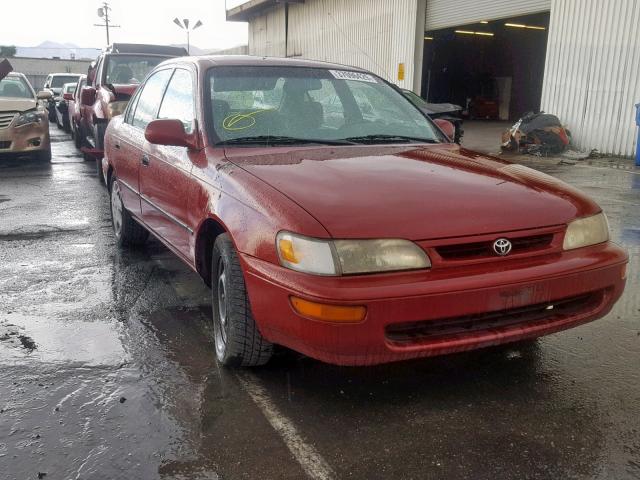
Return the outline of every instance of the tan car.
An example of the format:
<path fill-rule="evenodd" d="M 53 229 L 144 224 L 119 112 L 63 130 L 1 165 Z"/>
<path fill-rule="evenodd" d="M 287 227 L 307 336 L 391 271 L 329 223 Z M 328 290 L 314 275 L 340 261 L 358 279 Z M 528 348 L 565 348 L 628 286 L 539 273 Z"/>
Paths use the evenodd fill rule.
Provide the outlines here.
<path fill-rule="evenodd" d="M 47 111 L 39 100 L 46 100 L 51 96 L 51 92 L 41 92 L 37 95 L 25 76 L 19 73 L 12 72 L 0 80 L 0 158 L 8 156 L 23 156 L 28 155 L 43 161 L 51 161 L 51 150 L 49 132 L 49 124 Z"/>

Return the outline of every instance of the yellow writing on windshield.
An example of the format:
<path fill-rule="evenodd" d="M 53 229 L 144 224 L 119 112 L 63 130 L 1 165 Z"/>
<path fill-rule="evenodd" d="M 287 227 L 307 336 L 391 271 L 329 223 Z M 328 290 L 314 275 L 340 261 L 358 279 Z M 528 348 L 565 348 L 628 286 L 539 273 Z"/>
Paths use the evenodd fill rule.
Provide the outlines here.
<path fill-rule="evenodd" d="M 255 117 L 257 114 L 274 110 L 272 109 L 261 109 L 250 112 L 234 114 L 230 115 L 224 119 L 222 125 L 225 130 L 231 131 L 235 131 L 244 130 L 253 127 L 257 121 Z"/>

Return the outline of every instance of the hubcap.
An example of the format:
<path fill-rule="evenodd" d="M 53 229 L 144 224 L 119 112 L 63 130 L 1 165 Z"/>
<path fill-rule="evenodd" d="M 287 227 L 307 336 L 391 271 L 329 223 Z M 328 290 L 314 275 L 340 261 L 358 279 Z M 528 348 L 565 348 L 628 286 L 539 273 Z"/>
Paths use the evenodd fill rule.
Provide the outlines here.
<path fill-rule="evenodd" d="M 122 226 L 122 211 L 123 207 L 121 198 L 120 193 L 120 189 L 117 180 L 114 180 L 112 185 L 111 200 L 111 207 L 112 219 L 114 230 L 115 235 L 119 238 L 121 234 Z"/>
<path fill-rule="evenodd" d="M 219 259 L 217 273 L 218 277 L 217 282 L 217 309 L 218 309 L 215 328 L 214 327 L 216 350 L 219 357 L 223 356 L 225 349 L 226 351 L 227 335 L 227 329 L 228 325 L 227 320 L 227 277 L 224 263 L 222 259 Z"/>

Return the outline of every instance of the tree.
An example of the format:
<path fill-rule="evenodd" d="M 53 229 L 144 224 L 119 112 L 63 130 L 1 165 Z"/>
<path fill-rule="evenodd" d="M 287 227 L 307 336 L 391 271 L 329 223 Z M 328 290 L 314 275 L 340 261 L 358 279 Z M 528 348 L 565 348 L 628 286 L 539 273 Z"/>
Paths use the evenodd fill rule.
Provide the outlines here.
<path fill-rule="evenodd" d="M 0 46 L 0 57 L 7 58 L 11 58 L 15 57 L 17 50 L 15 46 Z"/>

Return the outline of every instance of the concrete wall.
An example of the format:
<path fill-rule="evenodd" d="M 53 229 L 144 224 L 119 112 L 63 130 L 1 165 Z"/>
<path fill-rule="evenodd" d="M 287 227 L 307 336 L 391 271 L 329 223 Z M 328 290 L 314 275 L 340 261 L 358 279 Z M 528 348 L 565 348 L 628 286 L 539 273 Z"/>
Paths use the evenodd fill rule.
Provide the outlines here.
<path fill-rule="evenodd" d="M 75 73 L 86 74 L 90 63 L 89 61 L 79 60 L 60 60 L 54 59 L 32 58 L 17 57 L 9 59 L 13 67 L 14 71 L 25 74 L 36 91 L 40 90 L 44 84 L 47 75 L 51 73 Z"/>
<path fill-rule="evenodd" d="M 386 79 L 406 88 L 412 89 L 421 85 L 423 36 L 424 32 L 424 0 L 368 0 L 364 2 L 357 0 L 308 0 L 300 4 L 289 4 L 288 41 L 285 26 L 285 7 L 281 5 L 272 8 L 249 21 L 249 52 L 254 55 L 300 57 L 358 66 L 372 71 Z M 399 64 L 404 64 L 405 71 L 404 80 L 398 80 Z"/>
<path fill-rule="evenodd" d="M 553 0 L 542 98 L 542 109 L 559 116 L 572 132 L 574 143 L 583 150 L 597 149 L 603 153 L 626 156 L 634 154 L 637 128 L 635 124 L 635 104 L 640 102 L 640 37 L 638 33 L 640 22 L 640 2 L 636 0 L 597 1 L 591 0 Z"/>

